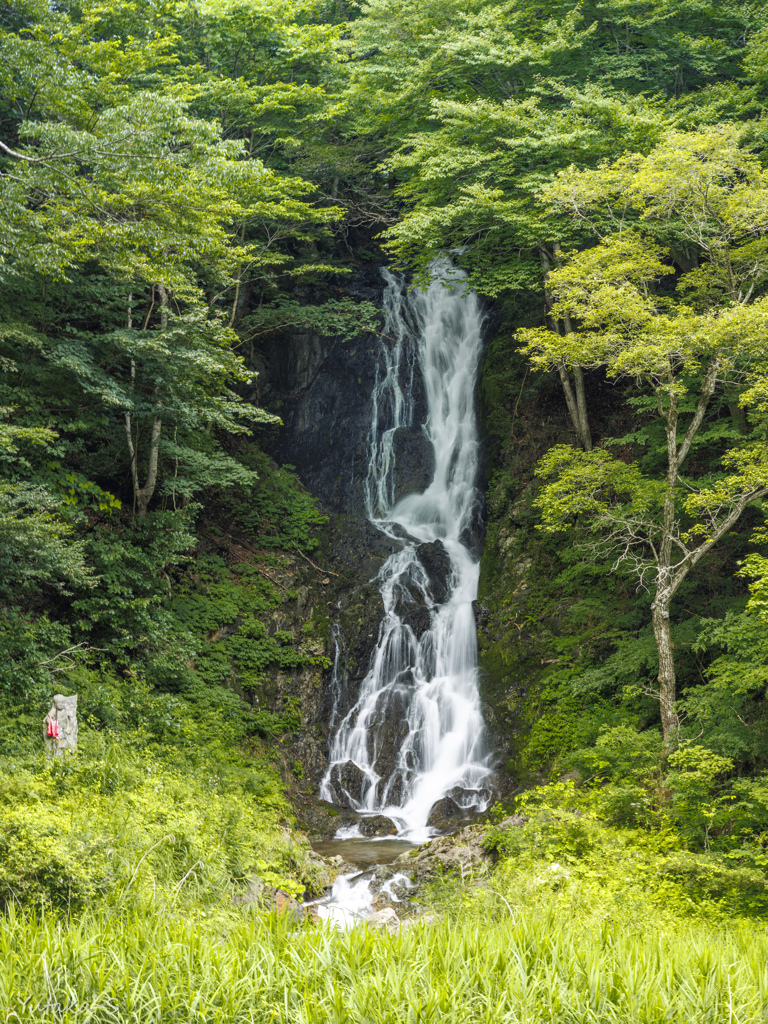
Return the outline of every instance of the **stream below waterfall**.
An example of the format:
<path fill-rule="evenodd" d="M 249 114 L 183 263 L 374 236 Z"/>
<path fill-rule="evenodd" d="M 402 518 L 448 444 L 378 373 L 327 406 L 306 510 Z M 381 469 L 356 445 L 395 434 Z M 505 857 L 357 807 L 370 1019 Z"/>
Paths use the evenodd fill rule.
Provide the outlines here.
<path fill-rule="evenodd" d="M 335 705 L 329 767 L 319 790 L 323 799 L 355 811 L 360 818 L 381 818 L 397 836 L 366 839 L 357 827 L 342 829 L 334 840 L 317 844 L 317 850 L 365 868 L 390 861 L 437 834 L 436 822 L 460 822 L 485 809 L 491 801 L 491 768 L 478 692 L 476 627 L 473 607 L 479 579 L 478 542 L 481 501 L 477 486 L 480 454 L 474 393 L 482 348 L 483 313 L 477 296 L 466 287 L 459 272 L 446 261 L 435 266 L 430 286 L 409 291 L 403 277 L 384 269 L 384 324 L 379 340 L 377 377 L 372 396 L 368 470 L 365 483 L 366 512 L 371 523 L 393 541 L 394 550 L 377 575 L 384 611 L 370 668 L 351 707 L 343 715 Z M 397 485 L 398 440 L 406 430 L 418 435 L 416 391 L 423 391 L 421 436 L 432 479 L 423 489 L 399 495 Z M 371 902 L 364 875 L 340 875 L 330 902 L 356 919 Z M 341 694 L 338 638 L 333 687 Z"/>

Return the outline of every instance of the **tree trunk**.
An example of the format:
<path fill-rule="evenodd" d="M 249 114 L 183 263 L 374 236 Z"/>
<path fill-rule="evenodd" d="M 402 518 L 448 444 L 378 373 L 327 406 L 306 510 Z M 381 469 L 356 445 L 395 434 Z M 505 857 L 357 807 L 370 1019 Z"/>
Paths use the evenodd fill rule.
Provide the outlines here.
<path fill-rule="evenodd" d="M 157 483 L 158 469 L 159 443 L 162 426 L 162 421 L 158 415 L 153 416 L 147 475 L 144 485 L 140 487 L 139 478 L 138 452 L 132 436 L 132 418 L 130 413 L 125 413 L 125 425 L 127 444 L 131 460 L 131 468 L 134 497 L 134 507 L 139 517 L 143 517 L 146 513 Z M 168 327 L 169 293 L 163 285 L 158 285 L 161 302 L 160 320 L 162 330 Z M 127 327 L 132 327 L 131 296 L 129 301 Z M 135 363 L 131 360 L 131 378 L 135 381 Z M 158 400 L 155 405 L 158 410 L 161 404 Z"/>
<path fill-rule="evenodd" d="M 585 451 L 592 451 L 592 441 L 586 402 L 583 374 L 581 367 L 577 364 L 573 364 L 573 386 L 571 381 L 569 368 L 563 359 L 557 368 L 563 388 L 570 418 L 580 444 Z M 540 248 L 540 260 L 544 276 L 545 320 L 549 329 L 556 333 L 566 336 L 573 332 L 570 319 L 567 315 L 562 324 L 551 316 L 551 311 L 554 301 L 547 283 L 550 265 L 549 257 L 545 250 Z M 559 258 L 560 246 L 555 244 L 555 261 Z"/>
<path fill-rule="evenodd" d="M 707 367 L 699 401 L 682 443 L 678 444 L 678 425 L 679 413 L 674 372 L 670 364 L 667 384 L 657 390 L 657 407 L 659 415 L 665 423 L 667 444 L 667 487 L 658 547 L 654 552 L 657 574 L 656 592 L 651 608 L 653 625 L 659 660 L 658 691 L 664 746 L 669 751 L 674 744 L 680 723 L 675 709 L 676 695 L 676 678 L 670 620 L 670 606 L 677 591 L 689 572 L 724 534 L 732 528 L 748 505 L 768 494 L 768 486 L 756 488 L 741 495 L 728 513 L 714 526 L 708 539 L 696 548 L 688 549 L 681 536 L 675 500 L 681 468 L 691 449 L 694 440 L 703 420 L 716 384 L 720 361 L 715 357 Z M 683 551 L 683 556 L 673 560 L 673 549 Z"/>
<path fill-rule="evenodd" d="M 561 381 L 570 418 L 578 437 L 579 431 L 579 420 L 577 403 L 574 394 L 567 366 L 562 360 L 558 367 L 558 371 Z"/>
<path fill-rule="evenodd" d="M 578 427 L 577 425 L 577 432 L 581 445 L 585 451 L 591 451 L 593 446 L 591 436 L 591 431 L 588 418 L 582 368 L 577 364 L 573 364 L 573 370 L 575 385 Z"/>
<path fill-rule="evenodd" d="M 150 452 L 147 476 L 144 486 L 138 489 L 135 494 L 138 516 L 142 517 L 146 514 L 149 503 L 152 498 L 157 481 L 159 444 L 162 422 L 158 417 L 154 417 L 150 445 Z"/>
<path fill-rule="evenodd" d="M 584 451 L 591 451 L 593 446 L 587 412 L 582 368 L 574 363 L 573 368 L 574 384 L 572 384 L 569 371 L 564 361 L 557 366 L 562 385 L 570 418 L 580 444 Z"/>
<path fill-rule="evenodd" d="M 673 745 L 679 722 L 675 709 L 676 693 L 676 678 L 674 661 L 673 644 L 671 635 L 669 599 L 665 596 L 660 598 L 658 594 L 652 605 L 652 618 L 659 659 L 659 673 L 658 678 L 661 718 L 664 746 L 668 749 Z"/>
<path fill-rule="evenodd" d="M 682 575 L 678 572 L 676 579 L 672 566 L 673 537 L 676 529 L 676 506 L 675 499 L 678 482 L 679 467 L 687 452 L 679 449 L 677 440 L 678 410 L 673 371 L 670 366 L 669 375 L 668 406 L 664 408 L 664 397 L 662 391 L 657 391 L 657 402 L 659 413 L 665 422 L 668 460 L 667 469 L 667 489 L 664 503 L 661 535 L 656 558 L 658 570 L 656 592 L 651 608 L 653 625 L 659 660 L 659 698 L 664 746 L 668 751 L 674 742 L 674 735 L 679 723 L 674 709 L 676 698 L 676 681 L 670 621 L 670 605 L 675 592 L 688 569 L 684 568 Z"/>

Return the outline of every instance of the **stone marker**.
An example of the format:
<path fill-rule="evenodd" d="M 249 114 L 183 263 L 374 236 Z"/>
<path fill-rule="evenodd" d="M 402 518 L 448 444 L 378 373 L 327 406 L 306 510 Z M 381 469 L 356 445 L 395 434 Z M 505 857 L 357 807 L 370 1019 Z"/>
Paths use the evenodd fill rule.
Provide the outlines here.
<path fill-rule="evenodd" d="M 77 745 L 78 732 L 77 713 L 77 695 L 69 696 L 58 694 L 53 697 L 52 706 L 43 721 L 43 733 L 48 757 L 61 757 L 64 751 L 75 752 Z"/>

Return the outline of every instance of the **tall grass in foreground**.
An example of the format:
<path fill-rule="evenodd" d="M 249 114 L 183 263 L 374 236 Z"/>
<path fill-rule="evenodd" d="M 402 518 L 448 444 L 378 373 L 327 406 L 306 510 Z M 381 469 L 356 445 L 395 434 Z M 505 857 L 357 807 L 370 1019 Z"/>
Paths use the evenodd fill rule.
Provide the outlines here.
<path fill-rule="evenodd" d="M 646 928 L 563 918 L 549 911 L 512 918 L 500 902 L 499 912 L 421 926 L 394 938 L 361 926 L 344 935 L 320 928 L 294 928 L 281 921 L 234 914 L 194 920 L 159 914 L 113 916 L 90 913 L 75 922 L 27 918 L 13 911 L 0 921 L 0 1020 L 64 1024 L 213 1022 L 231 1024 L 270 1021 L 301 1024 L 409 1024 L 490 1024 L 550 1022 L 588 1024 L 592 1022 L 738 1024 L 768 1020 L 768 933 L 762 925 L 735 925 L 715 929 L 701 922 Z"/>

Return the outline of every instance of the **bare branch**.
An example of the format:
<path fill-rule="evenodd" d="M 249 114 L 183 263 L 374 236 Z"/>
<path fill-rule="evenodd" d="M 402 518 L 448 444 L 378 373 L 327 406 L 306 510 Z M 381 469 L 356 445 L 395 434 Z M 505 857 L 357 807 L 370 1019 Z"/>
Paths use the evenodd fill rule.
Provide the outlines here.
<path fill-rule="evenodd" d="M 0 150 L 8 156 L 33 164 L 41 164 L 45 165 L 54 160 L 65 159 L 77 155 L 79 151 L 77 150 L 67 153 L 55 154 L 45 157 L 31 157 L 13 150 L 0 140 Z"/>
<path fill-rule="evenodd" d="M 690 450 L 691 445 L 695 436 L 698 431 L 711 398 L 717 381 L 717 373 L 720 366 L 720 359 L 714 358 L 707 369 L 701 393 L 694 416 L 689 426 L 682 444 L 677 453 L 677 465 L 678 469 L 682 464 Z"/>

